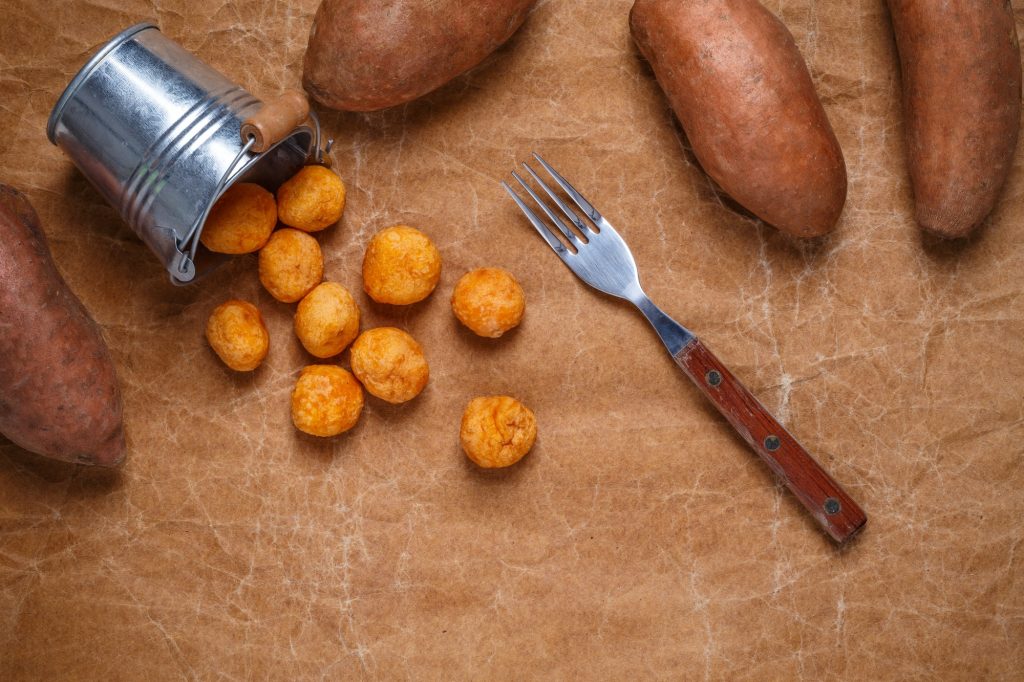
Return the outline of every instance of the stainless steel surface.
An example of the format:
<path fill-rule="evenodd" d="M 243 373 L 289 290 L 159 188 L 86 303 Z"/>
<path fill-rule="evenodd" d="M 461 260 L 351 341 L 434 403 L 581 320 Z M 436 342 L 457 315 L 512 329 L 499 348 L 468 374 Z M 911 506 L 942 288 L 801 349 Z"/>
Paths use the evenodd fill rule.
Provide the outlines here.
<path fill-rule="evenodd" d="M 288 138 L 262 154 L 253 153 L 239 135 L 242 121 L 261 107 L 261 101 L 162 34 L 153 24 L 140 24 L 124 31 L 103 46 L 73 79 L 52 111 L 46 132 L 159 258 L 175 283 L 186 283 L 196 278 L 200 231 L 212 205 L 231 184 L 240 180 L 258 182 L 273 190 L 312 157 L 322 160 L 319 125 L 315 119 L 295 130 Z M 204 265 L 213 265 L 217 258 L 202 258 Z"/>
<path fill-rule="evenodd" d="M 586 219 L 581 218 L 527 163 L 522 164 L 556 207 L 557 211 L 541 198 L 524 178 L 513 170 L 512 175 L 547 216 L 549 223 L 540 218 L 506 182 L 501 183 L 537 231 L 567 266 L 584 282 L 607 294 L 630 301 L 642 312 L 655 330 L 670 353 L 674 356 L 695 338 L 693 334 L 666 314 L 651 301 L 641 288 L 634 259 L 626 243 L 609 222 L 569 183 L 535 152 L 534 157 L 562 190 L 583 213 Z M 577 233 L 564 220 L 569 221 Z"/>

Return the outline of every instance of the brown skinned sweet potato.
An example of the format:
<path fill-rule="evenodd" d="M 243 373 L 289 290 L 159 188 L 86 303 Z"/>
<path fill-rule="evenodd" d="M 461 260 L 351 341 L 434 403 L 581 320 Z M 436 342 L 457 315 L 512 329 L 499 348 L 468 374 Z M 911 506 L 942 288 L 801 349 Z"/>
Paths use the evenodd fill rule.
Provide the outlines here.
<path fill-rule="evenodd" d="M 916 219 L 921 227 L 946 238 L 966 237 L 979 226 L 993 209 L 1009 173 L 1018 137 L 1021 111 L 1021 75 L 1020 54 L 1012 8 L 1007 0 L 945 0 L 939 3 L 920 0 L 888 0 L 901 66 L 909 173 L 916 206 Z"/>
<path fill-rule="evenodd" d="M 314 18 L 304 62 L 303 84 L 308 93 L 319 103 L 335 109 L 351 111 L 373 111 L 405 103 L 434 90 L 478 64 L 509 38 L 520 27 L 536 0 L 336 0 L 323 0 Z"/>
<path fill-rule="evenodd" d="M 121 397 L 112 360 L 98 327 L 55 269 L 35 212 L 25 197 L 10 187 L 0 184 L 0 432 L 20 447 L 44 456 L 75 463 L 115 466 L 123 460 L 125 453 Z"/>
<path fill-rule="evenodd" d="M 782 231 L 801 237 L 819 236 L 832 230 L 842 212 L 847 188 L 845 165 L 841 149 L 816 93 L 806 65 L 787 27 L 755 0 L 636 0 L 629 16 L 632 36 L 652 69 L 688 137 L 697 160 L 720 187 L 751 212 Z"/>

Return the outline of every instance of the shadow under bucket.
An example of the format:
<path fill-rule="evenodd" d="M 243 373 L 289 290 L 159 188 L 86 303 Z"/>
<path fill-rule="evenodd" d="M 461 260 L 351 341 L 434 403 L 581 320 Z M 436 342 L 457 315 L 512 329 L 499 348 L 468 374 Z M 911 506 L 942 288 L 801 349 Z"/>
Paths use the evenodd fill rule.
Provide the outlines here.
<path fill-rule="evenodd" d="M 303 96 L 292 93 L 291 108 L 282 113 L 267 105 L 162 34 L 154 24 L 143 23 L 125 30 L 106 43 L 72 79 L 52 111 L 47 126 L 48 139 L 63 151 L 158 257 L 176 285 L 189 283 L 220 260 L 207 251 L 197 264 L 200 234 L 210 209 L 227 188 L 238 181 L 255 182 L 273 191 L 311 159 L 322 164 L 331 143 L 322 148 L 319 124 Z M 256 120 L 271 122 L 266 136 Z"/>

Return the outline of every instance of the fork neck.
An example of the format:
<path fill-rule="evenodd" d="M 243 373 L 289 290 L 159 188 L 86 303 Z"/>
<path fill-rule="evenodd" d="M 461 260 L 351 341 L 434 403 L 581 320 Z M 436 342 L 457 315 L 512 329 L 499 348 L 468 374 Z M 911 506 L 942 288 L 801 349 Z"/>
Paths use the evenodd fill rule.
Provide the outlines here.
<path fill-rule="evenodd" d="M 626 298 L 636 306 L 652 326 L 667 349 L 674 356 L 696 338 L 694 334 L 673 319 L 653 303 L 637 283 L 626 292 Z"/>

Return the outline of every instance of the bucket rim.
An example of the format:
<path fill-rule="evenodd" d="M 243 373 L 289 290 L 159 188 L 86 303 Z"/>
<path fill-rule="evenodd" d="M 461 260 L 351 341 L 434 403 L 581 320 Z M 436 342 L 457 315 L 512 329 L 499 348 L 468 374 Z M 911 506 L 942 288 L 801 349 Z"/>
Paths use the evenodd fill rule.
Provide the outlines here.
<path fill-rule="evenodd" d="M 64 90 L 52 110 L 48 120 L 46 132 L 48 140 L 56 146 L 55 130 L 66 106 L 78 88 L 109 54 L 136 34 L 145 30 L 152 29 L 161 30 L 154 22 L 141 22 L 123 30 L 103 44 L 81 69 L 75 75 Z"/>

